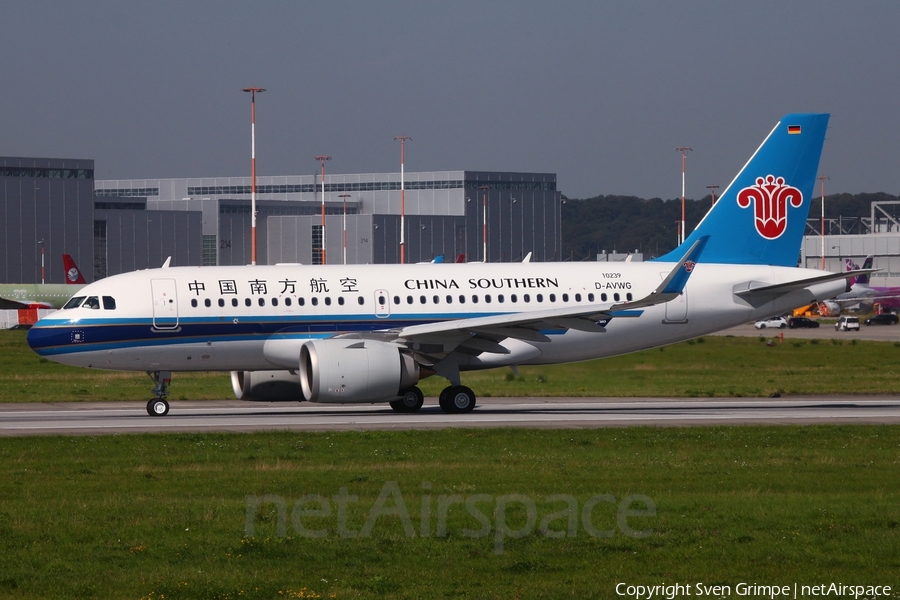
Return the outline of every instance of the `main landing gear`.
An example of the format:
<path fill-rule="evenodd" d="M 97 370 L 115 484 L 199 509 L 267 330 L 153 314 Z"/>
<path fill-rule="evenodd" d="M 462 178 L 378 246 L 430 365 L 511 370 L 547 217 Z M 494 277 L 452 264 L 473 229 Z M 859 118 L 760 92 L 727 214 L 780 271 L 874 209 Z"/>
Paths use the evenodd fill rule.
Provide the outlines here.
<path fill-rule="evenodd" d="M 439 399 L 440 406 L 444 412 L 451 413 L 467 413 L 472 411 L 476 404 L 476 397 L 473 391 L 468 387 L 461 385 L 451 385 L 443 390 L 440 394 Z"/>
<path fill-rule="evenodd" d="M 474 409 L 476 402 L 476 396 L 470 388 L 460 385 L 451 385 L 442 391 L 439 398 L 439 403 L 442 410 L 447 413 L 468 413 Z M 411 413 L 416 412 L 422 407 L 424 400 L 424 395 L 418 387 L 415 386 L 402 390 L 399 399 L 390 402 L 391 408 L 395 411 L 403 413 Z"/>
<path fill-rule="evenodd" d="M 168 387 L 171 382 L 171 372 L 165 371 L 157 371 L 155 372 L 148 372 L 148 376 L 153 380 L 156 385 L 152 390 L 156 395 L 156 399 L 151 399 L 147 404 L 147 411 L 150 416 L 164 416 L 168 414 L 170 408 L 166 398 L 168 394 Z"/>

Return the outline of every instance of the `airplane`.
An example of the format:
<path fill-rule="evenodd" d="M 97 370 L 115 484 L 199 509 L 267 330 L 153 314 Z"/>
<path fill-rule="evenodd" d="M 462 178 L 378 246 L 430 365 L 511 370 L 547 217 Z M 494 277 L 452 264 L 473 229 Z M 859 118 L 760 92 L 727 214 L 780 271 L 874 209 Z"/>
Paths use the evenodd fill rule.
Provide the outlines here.
<path fill-rule="evenodd" d="M 843 307 L 857 306 L 864 307 L 879 304 L 882 310 L 893 311 L 900 309 L 900 287 L 886 287 L 870 286 L 869 274 L 862 274 L 849 281 L 851 285 L 850 290 L 831 300 Z M 865 258 L 862 270 L 872 270 L 874 256 L 870 255 Z M 859 268 L 850 259 L 846 259 L 848 270 Z"/>
<path fill-rule="evenodd" d="M 87 285 L 60 310 L 43 317 L 30 331 L 26 341 L 37 354 L 60 363 L 99 369 L 146 371 L 156 384 L 146 412 L 155 417 L 169 413 L 167 397 L 173 371 L 229 371 L 237 399 L 353 403 L 387 402 L 397 412 L 417 412 L 424 402 L 418 381 L 435 374 L 450 381 L 439 395 L 439 406 L 447 413 L 468 413 L 478 401 L 473 390 L 461 384 L 461 373 L 470 370 L 583 361 L 675 343 L 788 311 L 795 306 L 833 297 L 847 289 L 846 279 L 861 272 L 831 273 L 796 267 L 829 114 L 789 114 L 779 121 L 682 246 L 653 261 L 610 263 L 464 263 L 389 265 L 308 265 L 169 267 L 121 274 Z"/>
<path fill-rule="evenodd" d="M 0 284 L 0 309 L 9 310 L 43 308 L 61 308 L 76 292 L 87 284 L 85 279 L 71 255 L 63 254 L 63 262 L 66 279 L 66 284 Z"/>

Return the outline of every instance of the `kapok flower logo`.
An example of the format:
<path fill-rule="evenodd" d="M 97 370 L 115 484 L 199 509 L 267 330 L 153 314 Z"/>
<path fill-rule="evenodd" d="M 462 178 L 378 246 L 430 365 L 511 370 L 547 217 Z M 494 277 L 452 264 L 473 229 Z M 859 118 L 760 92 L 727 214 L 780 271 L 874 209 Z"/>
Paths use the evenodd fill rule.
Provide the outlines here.
<path fill-rule="evenodd" d="M 785 184 L 784 177 L 776 177 L 770 174 L 764 178 L 760 177 L 756 178 L 756 185 L 742 189 L 737 196 L 737 203 L 742 209 L 754 204 L 755 226 L 759 234 L 766 239 L 773 240 L 778 238 L 784 233 L 787 223 L 787 207 L 788 201 L 793 208 L 799 208 L 803 203 L 803 197 L 799 189 Z"/>

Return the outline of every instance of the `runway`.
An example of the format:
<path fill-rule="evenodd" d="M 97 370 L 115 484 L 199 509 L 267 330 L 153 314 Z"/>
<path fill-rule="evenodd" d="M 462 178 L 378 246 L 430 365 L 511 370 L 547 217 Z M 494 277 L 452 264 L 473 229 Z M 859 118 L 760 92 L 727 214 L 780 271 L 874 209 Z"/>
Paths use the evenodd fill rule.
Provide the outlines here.
<path fill-rule="evenodd" d="M 846 423 L 863 424 L 900 423 L 900 398 L 893 396 L 829 396 L 768 399 L 693 399 L 487 398 L 480 401 L 472 414 L 450 415 L 440 410 L 435 399 L 428 399 L 420 412 L 412 414 L 395 413 L 388 405 L 331 406 L 285 403 L 253 403 L 234 401 L 172 401 L 169 416 L 152 418 L 147 413 L 143 402 L 15 404 L 0 405 L 0 436 L 15 436 L 71 434 L 96 435 L 147 432 L 237 432 L 282 430 L 313 431 L 512 427 L 539 428 L 591 428 L 633 426 L 699 426 L 749 424 L 825 424 Z"/>

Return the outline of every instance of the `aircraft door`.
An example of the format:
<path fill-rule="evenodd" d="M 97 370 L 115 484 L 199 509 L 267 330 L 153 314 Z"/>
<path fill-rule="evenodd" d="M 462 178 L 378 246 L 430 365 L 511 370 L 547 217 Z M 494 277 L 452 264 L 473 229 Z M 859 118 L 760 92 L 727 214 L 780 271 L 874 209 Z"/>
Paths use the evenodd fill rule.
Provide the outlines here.
<path fill-rule="evenodd" d="M 666 314 L 664 323 L 687 323 L 688 299 L 686 288 L 679 296 L 665 303 Z M 664 279 L 668 273 L 661 273 L 661 278 Z"/>
<path fill-rule="evenodd" d="M 157 329 L 177 329 L 179 320 L 176 287 L 176 283 L 174 279 L 151 279 L 151 289 L 153 305 L 153 327 Z"/>
<path fill-rule="evenodd" d="M 390 296 L 386 290 L 376 290 L 374 295 L 375 305 L 375 315 L 379 318 L 386 318 L 390 316 Z"/>

